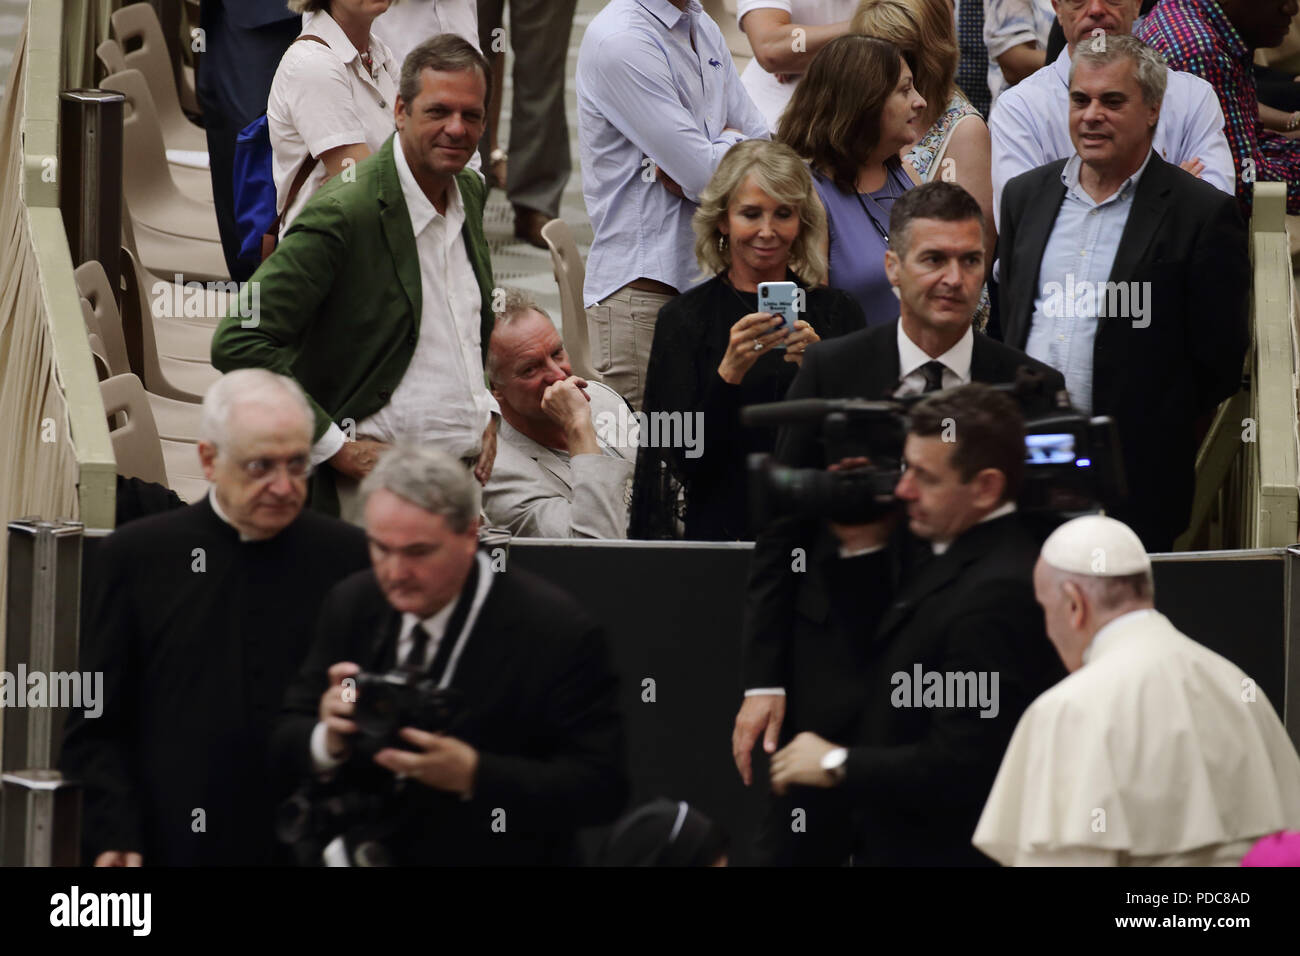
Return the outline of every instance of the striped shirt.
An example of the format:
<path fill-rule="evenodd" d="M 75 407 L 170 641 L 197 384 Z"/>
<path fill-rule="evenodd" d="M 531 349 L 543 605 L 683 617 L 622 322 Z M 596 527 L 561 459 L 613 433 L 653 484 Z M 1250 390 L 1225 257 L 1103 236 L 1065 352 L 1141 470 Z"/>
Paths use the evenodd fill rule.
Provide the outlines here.
<path fill-rule="evenodd" d="M 1172 69 L 1194 73 L 1209 82 L 1218 95 L 1226 121 L 1225 131 L 1232 151 L 1237 174 L 1237 195 L 1245 214 L 1249 215 L 1254 181 L 1285 181 L 1288 191 L 1288 212 L 1300 215 L 1300 144 L 1259 126 L 1258 94 L 1252 70 L 1253 52 L 1215 0 L 1165 0 L 1154 9 L 1138 32 L 1138 36 L 1163 54 Z"/>

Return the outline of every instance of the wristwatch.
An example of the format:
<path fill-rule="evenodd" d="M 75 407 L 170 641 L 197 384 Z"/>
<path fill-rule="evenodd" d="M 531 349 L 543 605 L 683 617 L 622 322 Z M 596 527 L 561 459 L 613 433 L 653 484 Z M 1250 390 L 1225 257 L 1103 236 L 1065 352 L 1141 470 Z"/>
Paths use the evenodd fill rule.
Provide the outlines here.
<path fill-rule="evenodd" d="M 848 754 L 846 748 L 840 747 L 828 751 L 821 759 L 821 768 L 828 773 L 835 785 L 842 783 L 845 778 L 846 772 L 845 766 Z"/>
<path fill-rule="evenodd" d="M 1290 120 L 1287 125 L 1286 130 L 1288 132 L 1292 132 L 1300 129 L 1300 111 L 1296 111 L 1292 115 Z"/>

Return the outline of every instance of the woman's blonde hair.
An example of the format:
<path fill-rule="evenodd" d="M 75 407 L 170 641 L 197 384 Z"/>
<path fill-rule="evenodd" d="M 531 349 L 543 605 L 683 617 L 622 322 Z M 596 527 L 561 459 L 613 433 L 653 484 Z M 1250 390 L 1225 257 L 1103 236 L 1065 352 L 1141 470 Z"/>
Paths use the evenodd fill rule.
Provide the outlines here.
<path fill-rule="evenodd" d="M 821 242 L 826 230 L 826 215 L 816 192 L 810 172 L 797 153 L 785 144 L 766 140 L 745 140 L 728 149 L 702 194 L 692 222 L 696 234 L 695 251 L 697 260 L 706 274 L 717 275 L 729 268 L 731 262 L 730 247 L 719 250 L 719 223 L 726 217 L 734 194 L 748 176 L 753 176 L 757 186 L 773 198 L 796 207 L 800 223 L 799 233 L 790 247 L 789 269 L 810 285 L 820 285 L 826 281 L 828 266 Z"/>
<path fill-rule="evenodd" d="M 949 0 L 862 0 L 851 22 L 850 32 L 887 40 L 900 49 L 913 67 L 915 88 L 926 101 L 931 112 L 942 114 L 951 99 L 960 55 Z"/>

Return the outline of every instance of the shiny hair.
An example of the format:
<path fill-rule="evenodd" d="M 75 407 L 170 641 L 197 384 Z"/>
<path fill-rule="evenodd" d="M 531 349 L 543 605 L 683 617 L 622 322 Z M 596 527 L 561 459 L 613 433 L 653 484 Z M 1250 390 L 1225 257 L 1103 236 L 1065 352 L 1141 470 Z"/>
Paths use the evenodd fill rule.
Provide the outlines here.
<path fill-rule="evenodd" d="M 480 485 L 464 464 L 446 452 L 427 445 L 399 444 L 382 453 L 372 471 L 361 481 L 360 492 L 364 501 L 377 490 L 386 490 L 432 514 L 443 516 L 454 533 L 463 534 L 478 517 L 480 510 Z"/>
<path fill-rule="evenodd" d="M 850 32 L 886 40 L 893 43 L 914 66 L 914 85 L 931 110 L 942 114 L 952 96 L 960 55 L 953 18 L 948 0 L 862 0 L 851 21 Z"/>
<path fill-rule="evenodd" d="M 775 138 L 812 163 L 813 167 L 828 175 L 840 190 L 855 193 L 858 169 L 880 142 L 880 125 L 884 104 L 895 89 L 901 72 L 900 59 L 908 59 L 895 45 L 887 41 L 858 35 L 845 35 L 832 40 L 815 55 L 782 115 Z"/>
<path fill-rule="evenodd" d="M 828 265 L 821 241 L 826 231 L 826 217 L 807 166 L 791 148 L 783 143 L 765 140 L 746 140 L 732 146 L 724 156 L 701 195 L 692 223 L 696 236 L 694 249 L 697 260 L 706 274 L 716 275 L 729 268 L 731 261 L 730 247 L 719 251 L 719 225 L 726 217 L 734 195 L 748 176 L 753 176 L 758 187 L 777 201 L 795 206 L 800 220 L 800 231 L 791 246 L 789 265 L 792 271 L 810 285 L 820 285 L 827 279 Z"/>
<path fill-rule="evenodd" d="M 407 114 L 411 113 L 414 99 L 419 95 L 422 86 L 421 73 L 427 69 L 442 72 L 456 72 L 477 69 L 483 77 L 485 83 L 484 104 L 490 103 L 492 91 L 492 72 L 489 63 L 480 51 L 459 35 L 445 33 L 434 36 L 418 45 L 408 53 L 401 67 L 398 92 Z"/>
<path fill-rule="evenodd" d="M 983 231 L 985 218 L 979 204 L 970 193 L 958 184 L 936 180 L 907 191 L 895 201 L 891 209 L 890 220 L 890 247 L 900 256 L 906 256 L 910 243 L 910 224 L 917 219 L 933 219 L 945 222 L 963 222 L 976 219 Z"/>
<path fill-rule="evenodd" d="M 1127 58 L 1134 66 L 1137 83 L 1147 106 L 1160 107 L 1166 92 L 1168 81 L 1168 65 L 1161 53 L 1133 35 L 1103 35 L 1088 40 L 1080 41 L 1077 45 L 1070 69 L 1069 80 L 1072 85 L 1079 64 L 1085 62 L 1098 66 L 1108 65 L 1121 58 Z"/>
<path fill-rule="evenodd" d="M 293 379 L 262 368 L 242 368 L 226 373 L 209 387 L 203 398 L 200 415 L 199 438 L 221 449 L 230 441 L 229 424 L 234 409 L 239 406 L 253 405 L 282 407 L 286 404 L 296 407 L 303 415 L 305 428 L 310 440 L 315 428 L 315 414 L 300 385 Z"/>
<path fill-rule="evenodd" d="M 908 432 L 921 437 L 946 436 L 949 427 L 955 444 L 949 461 L 965 484 L 982 471 L 991 468 L 1002 472 L 1005 478 L 1002 501 L 1015 501 L 1022 483 L 1026 457 L 1023 416 L 1017 403 L 1006 394 L 982 383 L 970 383 L 959 387 L 934 393 L 914 406 L 909 413 Z"/>

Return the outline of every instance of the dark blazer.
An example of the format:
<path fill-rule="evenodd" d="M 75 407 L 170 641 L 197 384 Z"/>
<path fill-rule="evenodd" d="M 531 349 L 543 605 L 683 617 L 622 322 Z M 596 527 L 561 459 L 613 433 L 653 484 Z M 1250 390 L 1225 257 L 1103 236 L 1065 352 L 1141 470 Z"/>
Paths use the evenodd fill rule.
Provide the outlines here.
<path fill-rule="evenodd" d="M 1249 342 L 1248 324 L 1250 275 L 1246 228 L 1234 199 L 1154 155 L 1141 178 L 1109 281 L 1150 283 L 1148 326 L 1138 329 L 1129 318 L 1101 318 L 1094 345 L 1093 414 L 1116 418 L 1129 491 L 1128 505 L 1114 513 L 1133 527 L 1149 550 L 1168 550 L 1189 521 L 1194 485 L 1194 462 L 1197 449 L 1196 421 L 1241 387 L 1243 361 Z M 1060 177 L 1067 160 L 1061 160 L 1011 179 L 1004 192 L 1000 234 L 1002 317 L 1006 343 L 1024 349 L 1028 338 L 1039 288 L 1041 259 L 1067 192 Z"/>
<path fill-rule="evenodd" d="M 837 540 L 824 523 L 782 517 L 770 523 L 757 537 L 744 617 L 743 672 L 745 688 L 785 686 L 788 698 L 785 727 L 790 734 L 809 729 L 834 739 L 852 728 L 861 703 L 860 664 L 855 645 L 862 624 L 856 611 L 834 607 L 835 589 L 828 586 L 827 573 L 840 563 Z M 899 379 L 897 320 L 810 347 L 786 398 L 882 398 L 892 394 Z M 1026 365 L 1047 374 L 1054 390 L 1065 387 L 1061 374 L 976 331 L 971 366 L 972 380 L 992 384 L 1014 381 L 1017 369 Z M 793 467 L 820 468 L 828 463 L 816 428 L 785 428 L 779 436 L 774 458 Z M 802 549 L 806 571 L 797 566 L 795 549 Z"/>
<path fill-rule="evenodd" d="M 330 423 L 360 422 L 387 405 L 405 373 L 418 343 L 422 308 L 421 270 L 414 233 L 393 156 L 394 141 L 389 138 L 377 152 L 356 165 L 354 183 L 337 176 L 322 186 L 297 216 L 277 248 L 242 289 L 241 300 L 219 324 L 212 341 L 211 363 L 223 372 L 242 367 L 261 367 L 297 379 L 315 412 L 314 441 L 325 433 Z M 494 317 L 492 310 L 493 277 L 482 221 L 487 189 L 479 175 L 467 169 L 456 176 L 466 214 L 461 233 L 480 291 L 480 349 L 485 361 Z M 319 467 L 312 476 L 311 507 L 336 515 L 338 506 L 332 467 Z M 250 311 L 252 288 L 257 287 L 259 312 L 246 327 L 239 310 Z"/>
<path fill-rule="evenodd" d="M 862 719 L 850 745 L 844 784 L 856 815 L 854 863 L 869 865 L 987 865 L 991 862 L 971 846 L 971 838 L 1008 742 L 1025 707 L 1067 673 L 1045 632 L 1043 613 L 1033 594 L 1032 573 L 1041 542 L 1014 513 L 974 526 L 953 542 L 948 550 L 905 573 L 900 587 L 889 565 L 899 553 L 895 548 L 842 562 L 839 571 L 865 592 L 861 601 L 886 608 L 860 651 L 864 664 Z M 985 702 L 965 697 L 965 707 L 950 698 L 934 702 L 951 706 L 914 706 L 921 691 L 912 689 L 918 673 L 984 675 Z"/>
<path fill-rule="evenodd" d="M 611 668 L 603 631 L 570 596 L 524 570 L 493 573 L 493 583 L 449 684 L 464 694 L 465 712 L 448 733 L 476 747 L 480 756 L 473 796 L 468 801 L 415 784 L 410 791 L 421 823 L 398 835 L 393 848 L 400 863 L 450 865 L 571 863 L 576 828 L 608 822 L 618 814 L 627 797 L 623 728 L 615 700 L 617 680 Z M 309 742 L 331 664 L 351 660 L 367 671 L 386 671 L 394 665 L 401 615 L 389 605 L 369 569 L 342 581 L 325 600 L 312 649 L 289 693 L 271 744 L 282 791 L 288 792 L 311 773 Z M 504 832 L 492 829 L 496 820 L 504 821 Z"/>

